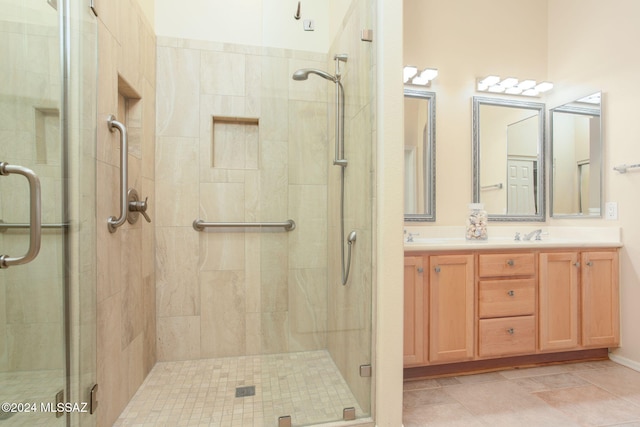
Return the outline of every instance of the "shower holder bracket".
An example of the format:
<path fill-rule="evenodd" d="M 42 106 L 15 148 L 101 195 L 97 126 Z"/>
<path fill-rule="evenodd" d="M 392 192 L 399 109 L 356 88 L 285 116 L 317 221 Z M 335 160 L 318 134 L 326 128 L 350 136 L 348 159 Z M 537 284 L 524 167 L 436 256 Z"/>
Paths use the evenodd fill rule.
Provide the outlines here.
<path fill-rule="evenodd" d="M 355 407 L 348 407 L 343 409 L 343 420 L 346 421 L 351 421 L 356 419 L 356 411 Z"/>
<path fill-rule="evenodd" d="M 292 427 L 292 420 L 290 415 L 286 415 L 284 416 L 280 416 L 278 419 L 278 427 Z"/>

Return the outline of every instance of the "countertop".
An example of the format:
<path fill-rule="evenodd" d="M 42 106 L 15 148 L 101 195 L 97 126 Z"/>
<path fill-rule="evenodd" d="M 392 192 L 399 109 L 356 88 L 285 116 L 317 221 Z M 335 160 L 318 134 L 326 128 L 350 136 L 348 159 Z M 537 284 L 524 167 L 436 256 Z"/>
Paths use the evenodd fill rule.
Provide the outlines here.
<path fill-rule="evenodd" d="M 455 250 L 524 249 L 549 248 L 618 248 L 623 246 L 620 227 L 552 227 L 514 226 L 488 227 L 488 239 L 483 241 L 469 241 L 465 239 L 465 228 L 452 226 L 412 226 L 405 226 L 404 241 L 404 252 Z M 542 229 L 541 240 L 522 240 L 525 235 L 537 229 Z M 521 240 L 515 240 L 516 231 L 521 234 Z"/>

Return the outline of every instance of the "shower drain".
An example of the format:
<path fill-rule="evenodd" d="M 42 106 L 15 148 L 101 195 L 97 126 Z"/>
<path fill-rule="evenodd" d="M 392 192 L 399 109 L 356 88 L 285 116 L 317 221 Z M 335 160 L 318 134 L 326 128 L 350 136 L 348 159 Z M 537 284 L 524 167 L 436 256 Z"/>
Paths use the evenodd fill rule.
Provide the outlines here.
<path fill-rule="evenodd" d="M 242 387 L 238 387 L 236 388 L 235 397 L 243 397 L 254 396 L 255 394 L 255 386 L 246 386 Z"/>

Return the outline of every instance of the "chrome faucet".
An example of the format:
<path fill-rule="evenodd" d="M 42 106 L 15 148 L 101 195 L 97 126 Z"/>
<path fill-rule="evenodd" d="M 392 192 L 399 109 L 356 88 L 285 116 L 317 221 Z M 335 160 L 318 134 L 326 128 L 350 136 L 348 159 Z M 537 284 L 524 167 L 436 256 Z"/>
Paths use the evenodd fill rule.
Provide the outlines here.
<path fill-rule="evenodd" d="M 542 231 L 541 229 L 537 229 L 533 231 L 524 235 L 523 238 L 523 240 L 527 241 L 531 240 L 532 237 L 535 236 L 535 240 L 541 240 L 541 235 Z"/>
<path fill-rule="evenodd" d="M 407 232 L 407 230 L 404 230 L 404 234 L 408 237 L 406 237 L 406 241 L 407 243 L 411 243 L 415 241 L 413 239 L 415 235 L 416 236 L 417 236 L 421 235 L 419 233 L 415 233 Z"/>

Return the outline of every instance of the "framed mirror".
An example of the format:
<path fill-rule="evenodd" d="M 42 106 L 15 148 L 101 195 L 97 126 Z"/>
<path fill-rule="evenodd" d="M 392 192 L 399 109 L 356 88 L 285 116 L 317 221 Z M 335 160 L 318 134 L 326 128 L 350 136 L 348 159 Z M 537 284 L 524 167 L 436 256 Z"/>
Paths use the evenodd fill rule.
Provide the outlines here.
<path fill-rule="evenodd" d="M 601 91 L 550 110 L 551 138 L 551 217 L 558 217 L 593 218 L 602 216 L 602 190 L 603 146 L 601 112 Z"/>
<path fill-rule="evenodd" d="M 521 101 L 497 98 L 473 97 L 473 203 L 483 203 L 490 221 L 545 221 L 545 181 L 544 177 L 545 107 L 543 103 Z"/>
<path fill-rule="evenodd" d="M 435 107 L 436 97 L 435 93 L 412 88 L 404 88 L 404 156 L 405 174 L 404 179 L 405 221 L 435 221 Z"/>

